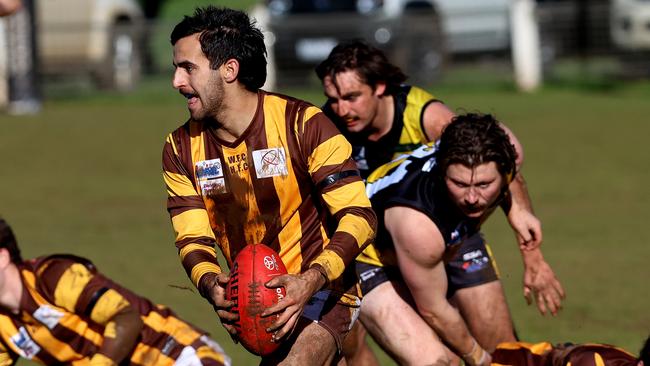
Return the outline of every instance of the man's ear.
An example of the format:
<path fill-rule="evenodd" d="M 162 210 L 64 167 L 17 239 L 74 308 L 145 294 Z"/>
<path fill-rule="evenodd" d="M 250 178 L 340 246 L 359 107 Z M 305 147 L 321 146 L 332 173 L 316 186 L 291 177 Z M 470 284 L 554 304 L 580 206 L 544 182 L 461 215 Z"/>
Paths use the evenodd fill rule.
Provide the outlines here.
<path fill-rule="evenodd" d="M 11 262 L 11 257 L 8 250 L 5 248 L 0 248 L 0 268 L 6 268 Z"/>
<path fill-rule="evenodd" d="M 375 87 L 375 88 L 374 92 L 375 96 L 383 96 L 386 91 L 386 83 L 382 82 L 378 82 Z"/>
<path fill-rule="evenodd" d="M 234 82 L 237 79 L 239 71 L 239 62 L 235 59 L 228 59 L 220 68 L 221 76 L 225 82 L 230 83 Z"/>

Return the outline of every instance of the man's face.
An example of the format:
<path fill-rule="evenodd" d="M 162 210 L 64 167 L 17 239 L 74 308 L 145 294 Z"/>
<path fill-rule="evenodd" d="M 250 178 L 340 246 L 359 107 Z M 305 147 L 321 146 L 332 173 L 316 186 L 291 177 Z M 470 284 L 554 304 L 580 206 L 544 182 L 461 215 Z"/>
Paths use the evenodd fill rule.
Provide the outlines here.
<path fill-rule="evenodd" d="M 214 118 L 223 105 L 224 83 L 218 70 L 214 70 L 210 68 L 209 61 L 201 49 L 198 33 L 180 39 L 175 43 L 173 51 L 173 62 L 175 69 L 172 84 L 174 88 L 187 98 L 188 109 L 192 118 L 196 120 L 202 120 L 208 118 Z"/>
<path fill-rule="evenodd" d="M 445 179 L 446 186 L 451 199 L 465 216 L 472 218 L 481 218 L 494 204 L 499 198 L 502 191 L 503 182 L 503 178 L 497 169 L 497 164 L 493 162 L 489 162 L 477 166 L 473 168 L 469 168 L 461 164 L 451 164 L 447 169 Z"/>
<path fill-rule="evenodd" d="M 379 84 L 374 90 L 369 85 L 362 82 L 355 71 L 348 70 L 334 75 L 335 81 L 328 75 L 323 80 L 324 95 L 328 98 L 327 102 L 335 113 L 345 121 L 347 129 L 351 132 L 355 133 L 360 132 L 370 127 L 377 118 L 379 100 L 385 89 L 385 84 Z"/>

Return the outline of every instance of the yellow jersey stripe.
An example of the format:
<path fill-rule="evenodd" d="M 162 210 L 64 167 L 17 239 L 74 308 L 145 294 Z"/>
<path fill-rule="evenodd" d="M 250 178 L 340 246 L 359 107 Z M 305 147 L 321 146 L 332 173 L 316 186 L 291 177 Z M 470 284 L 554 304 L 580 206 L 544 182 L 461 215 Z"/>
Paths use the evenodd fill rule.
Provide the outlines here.
<path fill-rule="evenodd" d="M 190 345 L 198 338 L 202 335 L 200 334 L 186 324 L 175 317 L 164 317 L 156 312 L 150 312 L 144 319 L 145 324 L 159 333 L 165 333 L 173 336 L 176 341 L 185 346 Z"/>
<path fill-rule="evenodd" d="M 173 366 L 175 362 L 175 360 L 166 355 L 162 354 L 158 348 L 148 346 L 142 343 L 139 343 L 134 352 L 130 360 L 130 364 L 141 365 Z"/>
<path fill-rule="evenodd" d="M 326 249 L 311 263 L 314 264 L 318 264 L 326 270 L 328 281 L 332 281 L 338 278 L 343 272 L 345 268 L 345 265 L 341 257 L 336 253 L 330 250 Z"/>
<path fill-rule="evenodd" d="M 130 303 L 119 293 L 113 289 L 108 289 L 99 299 L 93 309 L 90 316 L 93 321 L 99 324 L 105 324 L 115 315 L 125 308 L 130 306 Z"/>
<path fill-rule="evenodd" d="M 163 174 L 163 178 L 167 188 L 167 192 L 169 196 L 173 197 L 194 196 L 198 194 L 192 185 L 192 181 L 191 183 L 187 176 L 181 174 L 164 171 Z"/>
<path fill-rule="evenodd" d="M 342 231 L 347 233 L 353 236 L 360 248 L 364 244 L 370 239 L 370 235 L 373 231 L 368 222 L 363 218 L 355 215 L 347 214 L 341 219 L 339 226 L 338 225 L 337 231 Z"/>
<path fill-rule="evenodd" d="M 189 244 L 185 246 L 179 251 L 180 259 L 184 259 L 189 253 L 197 251 L 203 251 L 216 258 L 216 253 L 214 249 L 205 245 L 197 244 Z"/>
<path fill-rule="evenodd" d="M 86 286 L 93 276 L 90 272 L 83 264 L 75 263 L 63 273 L 55 289 L 54 294 L 55 304 L 73 312 L 75 311 L 75 306 L 79 297 Z"/>
<path fill-rule="evenodd" d="M 345 185 L 330 191 L 324 192 L 322 195 L 323 199 L 332 213 L 335 214 L 340 209 L 352 207 L 371 207 L 370 201 L 364 193 L 364 183 L 361 181 L 357 181 Z"/>
<path fill-rule="evenodd" d="M 206 210 L 202 209 L 192 209 L 181 213 L 172 217 L 173 226 L 176 231 L 176 241 L 180 241 L 187 238 L 204 237 L 215 239 L 214 233 L 210 228 L 209 218 Z"/>
<path fill-rule="evenodd" d="M 309 165 L 309 173 L 313 175 L 317 171 L 323 167 L 322 163 L 327 161 L 327 164 L 341 164 L 350 158 L 352 150 L 351 146 L 344 136 L 339 134 L 332 137 L 323 142 L 316 147 L 310 156 L 308 161 Z"/>
<path fill-rule="evenodd" d="M 191 280 L 198 289 L 199 285 L 199 282 L 202 276 L 207 273 L 222 273 L 221 268 L 216 264 L 208 262 L 203 262 L 196 265 L 192 268 L 190 276 Z"/>

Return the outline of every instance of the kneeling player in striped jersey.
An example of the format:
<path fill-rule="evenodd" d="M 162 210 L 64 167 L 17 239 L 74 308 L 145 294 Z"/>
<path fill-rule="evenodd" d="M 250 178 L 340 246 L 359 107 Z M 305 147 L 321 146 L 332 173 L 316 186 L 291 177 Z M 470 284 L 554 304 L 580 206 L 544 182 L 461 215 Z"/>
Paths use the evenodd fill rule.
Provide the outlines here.
<path fill-rule="evenodd" d="M 94 265 L 86 259 L 70 255 L 53 255 L 24 261 L 11 229 L 4 220 L 0 218 L 0 366 L 13 365 L 20 356 L 45 365 L 90 365 L 94 366 L 125 365 L 213 366 L 230 365 L 230 360 L 217 343 L 209 338 L 205 332 L 179 319 L 169 308 L 155 304 L 115 283 L 97 271 Z"/>
<path fill-rule="evenodd" d="M 554 346 L 547 342 L 533 344 L 522 342 L 511 342 L 498 344 L 496 351 L 492 355 L 492 365 L 515 366 L 639 366 L 650 365 L 650 336 L 641 350 L 638 358 L 623 349 L 610 345 L 593 343 L 585 344 L 560 344 Z"/>

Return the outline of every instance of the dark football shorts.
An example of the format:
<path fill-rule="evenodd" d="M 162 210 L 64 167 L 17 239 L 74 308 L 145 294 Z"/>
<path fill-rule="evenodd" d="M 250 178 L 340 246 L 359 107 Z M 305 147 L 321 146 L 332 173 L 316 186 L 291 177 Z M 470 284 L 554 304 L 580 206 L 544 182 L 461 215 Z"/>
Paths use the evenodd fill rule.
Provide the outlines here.
<path fill-rule="evenodd" d="M 360 302 L 355 306 L 344 304 L 340 302 L 340 294 L 336 294 L 328 290 L 321 290 L 309 299 L 302 314 L 302 317 L 315 322 L 329 332 L 334 337 L 339 354 L 342 350 L 343 340 L 352 327 L 358 316 Z"/>
<path fill-rule="evenodd" d="M 453 255 L 445 261 L 445 267 L 448 279 L 448 285 L 447 298 L 452 297 L 457 290 L 471 287 L 491 282 L 499 279 L 498 272 L 490 250 L 481 233 L 477 232 L 460 243 L 447 248 L 448 251 L 454 251 Z M 356 268 L 362 294 L 366 294 L 382 283 L 393 280 L 403 280 L 398 268 L 393 266 L 380 267 L 356 261 Z"/>

